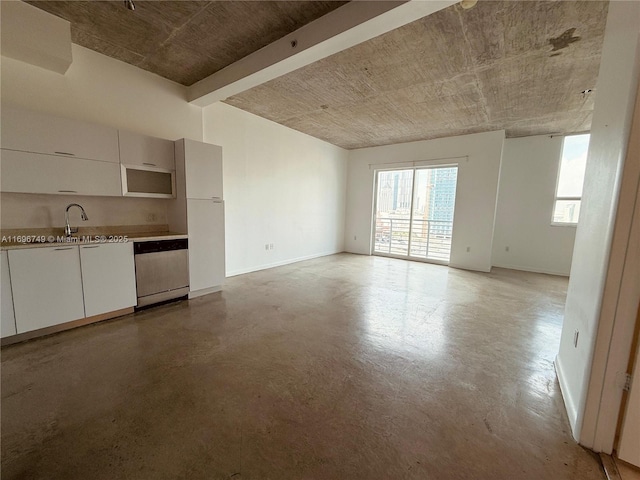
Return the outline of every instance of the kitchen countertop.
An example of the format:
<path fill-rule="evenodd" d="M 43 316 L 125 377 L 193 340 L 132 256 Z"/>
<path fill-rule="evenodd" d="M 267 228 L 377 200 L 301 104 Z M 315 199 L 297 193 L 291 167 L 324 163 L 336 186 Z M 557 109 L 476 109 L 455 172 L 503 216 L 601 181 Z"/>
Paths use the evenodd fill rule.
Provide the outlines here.
<path fill-rule="evenodd" d="M 31 248 L 41 248 L 74 245 L 81 245 L 105 243 L 120 243 L 164 240 L 187 239 L 189 235 L 168 231 L 147 231 L 139 232 L 115 233 L 100 232 L 91 234 L 82 234 L 71 241 L 67 241 L 63 235 L 49 235 L 34 233 L 31 230 L 29 233 L 21 234 L 13 232 L 9 236 L 3 232 L 0 245 L 0 250 L 7 250 Z M 20 237 L 27 237 L 24 241 L 20 241 Z"/>
<path fill-rule="evenodd" d="M 181 234 L 174 232 L 146 232 L 142 233 L 138 233 L 128 234 L 128 238 L 136 242 L 147 241 L 164 240 L 185 239 L 189 238 L 187 234 Z"/>

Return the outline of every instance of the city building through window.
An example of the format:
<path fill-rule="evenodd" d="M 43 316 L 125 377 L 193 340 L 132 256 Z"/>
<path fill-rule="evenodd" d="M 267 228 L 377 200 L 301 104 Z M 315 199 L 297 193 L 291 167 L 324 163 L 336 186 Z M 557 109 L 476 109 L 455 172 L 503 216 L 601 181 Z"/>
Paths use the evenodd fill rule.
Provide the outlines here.
<path fill-rule="evenodd" d="M 374 237 L 374 254 L 422 260 L 445 264 L 449 262 L 451 246 L 457 177 L 458 168 L 454 165 L 445 167 L 427 167 L 397 170 L 379 171 L 377 177 L 377 188 Z"/>
<path fill-rule="evenodd" d="M 558 175 L 552 222 L 553 224 L 566 225 L 577 225 L 579 217 L 588 149 L 590 137 L 589 133 L 578 135 L 566 136 L 564 139 Z"/>

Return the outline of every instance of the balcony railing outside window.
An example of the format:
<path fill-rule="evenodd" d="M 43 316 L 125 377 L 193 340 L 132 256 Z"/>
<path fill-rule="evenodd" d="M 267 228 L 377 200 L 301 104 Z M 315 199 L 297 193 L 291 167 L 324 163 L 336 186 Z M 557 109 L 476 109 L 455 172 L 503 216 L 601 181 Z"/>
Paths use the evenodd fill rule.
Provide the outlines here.
<path fill-rule="evenodd" d="M 436 220 L 420 219 L 413 218 L 413 220 L 397 218 L 377 218 L 376 223 L 374 253 L 403 256 L 446 262 L 450 260 L 450 254 L 453 222 Z"/>

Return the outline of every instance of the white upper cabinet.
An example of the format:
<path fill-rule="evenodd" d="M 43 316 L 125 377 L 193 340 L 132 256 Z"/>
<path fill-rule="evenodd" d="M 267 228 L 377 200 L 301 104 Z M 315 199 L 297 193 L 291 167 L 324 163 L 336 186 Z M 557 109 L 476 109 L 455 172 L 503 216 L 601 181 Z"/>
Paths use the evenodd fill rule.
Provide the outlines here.
<path fill-rule="evenodd" d="M 52 247 L 14 250 L 8 251 L 16 324 L 18 334 L 84 318 L 84 306 L 79 253 L 77 246 Z"/>
<path fill-rule="evenodd" d="M 60 194 L 72 194 L 106 196 L 122 196 L 120 168 L 119 164 L 81 159 L 30 153 L 2 149 L 0 159 L 1 171 L 0 182 L 0 192 Z"/>
<path fill-rule="evenodd" d="M 176 142 L 176 157 L 181 156 L 184 160 L 186 191 L 186 198 L 196 199 L 223 200 L 223 178 L 222 155 L 222 147 L 215 145 L 184 139 Z"/>
<path fill-rule="evenodd" d="M 149 136 L 121 130 L 118 131 L 119 138 L 120 162 L 124 165 L 137 165 L 169 170 L 175 170 L 174 142 L 169 140 Z"/>
<path fill-rule="evenodd" d="M 0 275 L 0 287 L 1 291 L 0 306 L 1 308 L 0 313 L 1 317 L 0 326 L 0 336 L 3 337 L 14 335 L 16 334 L 16 328 L 12 296 L 10 275 L 7 252 L 5 251 L 0 251 L 1 268 Z"/>
<path fill-rule="evenodd" d="M 107 162 L 119 163 L 118 138 L 117 129 L 91 123 L 50 115 L 13 106 L 2 105 L 2 118 L 1 147 L 6 149 L 45 154 L 49 155 L 97 160 Z"/>
<path fill-rule="evenodd" d="M 80 245 L 80 253 L 85 309 L 85 313 L 88 317 L 135 306 L 137 302 L 135 279 L 135 269 L 133 247 L 133 243 L 102 243 L 104 244 Z"/>

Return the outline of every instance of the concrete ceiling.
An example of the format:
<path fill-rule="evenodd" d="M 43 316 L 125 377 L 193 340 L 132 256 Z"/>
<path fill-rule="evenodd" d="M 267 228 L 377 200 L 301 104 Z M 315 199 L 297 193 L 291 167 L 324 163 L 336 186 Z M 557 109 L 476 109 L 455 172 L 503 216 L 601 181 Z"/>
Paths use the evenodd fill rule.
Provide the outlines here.
<path fill-rule="evenodd" d="M 122 0 L 100 1 L 53 0 L 28 1 L 26 2 L 71 22 L 72 42 L 78 44 L 188 86 L 212 74 L 293 31 L 343 5 L 347 1 L 186 1 L 134 0 L 136 11 L 127 11 Z"/>
<path fill-rule="evenodd" d="M 348 149 L 428 139 L 504 129 L 509 137 L 556 133 L 586 132 L 590 127 L 608 3 L 596 1 L 480 1 L 475 8 L 467 11 L 456 5 L 227 99 L 226 103 Z M 584 95 L 580 92 L 589 89 L 595 92 Z"/>
<path fill-rule="evenodd" d="M 587 0 L 569 1 L 479 1 L 475 7 L 466 11 L 457 4 L 226 99 L 226 103 L 348 149 L 428 139 L 504 129 L 509 137 L 544 134 L 582 132 L 590 129 L 608 2 Z M 327 1 L 253 2 L 227 1 L 169 1 L 135 0 L 136 11 L 125 10 L 122 1 L 31 1 L 27 2 L 71 21 L 73 42 L 189 86 L 347 3 Z"/>

